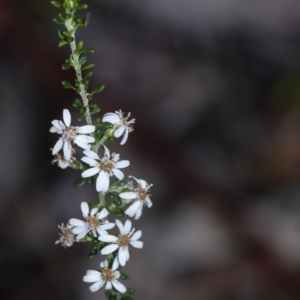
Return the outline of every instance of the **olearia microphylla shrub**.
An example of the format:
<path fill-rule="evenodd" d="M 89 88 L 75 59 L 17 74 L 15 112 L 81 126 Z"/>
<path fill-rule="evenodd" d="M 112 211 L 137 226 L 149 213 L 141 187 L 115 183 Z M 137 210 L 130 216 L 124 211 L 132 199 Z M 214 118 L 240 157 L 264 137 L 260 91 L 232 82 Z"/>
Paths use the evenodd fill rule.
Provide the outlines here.
<path fill-rule="evenodd" d="M 131 219 L 138 220 L 141 216 L 144 205 L 150 208 L 152 204 L 149 192 L 151 185 L 144 180 L 130 175 L 128 177 L 133 179 L 128 182 L 124 181 L 125 173 L 129 171 L 130 162 L 120 154 L 113 151 L 109 143 L 116 139 L 120 138 L 120 144 L 125 145 L 136 119 L 130 119 L 130 113 L 124 114 L 121 110 L 101 115 L 99 106 L 92 102 L 94 94 L 101 92 L 105 87 L 102 83 L 92 90 L 88 87 L 93 74 L 90 70 L 94 67 L 93 63 L 88 62 L 88 55 L 94 53 L 94 49 L 84 47 L 83 41 L 76 42 L 75 36 L 77 29 L 87 27 L 90 19 L 91 12 L 83 13 L 83 17 L 78 17 L 79 11 L 87 9 L 87 5 L 78 0 L 62 0 L 60 1 L 50 1 L 52 5 L 61 11 L 53 21 L 64 28 L 57 32 L 60 40 L 58 46 L 69 46 L 70 54 L 62 65 L 62 70 L 75 69 L 75 78 L 73 82 L 62 80 L 62 86 L 67 89 L 73 89 L 77 95 L 72 105 L 78 110 L 77 122 L 85 123 L 78 126 L 74 125 L 74 121 L 68 108 L 63 109 L 62 116 L 52 121 L 51 133 L 55 134 L 55 143 L 51 150 L 54 157 L 52 163 L 62 169 L 71 168 L 79 171 L 80 179 L 75 182 L 75 187 L 79 188 L 86 184 L 91 184 L 95 189 L 95 197 L 91 199 L 83 199 L 77 216 L 70 218 L 66 225 L 62 224 L 58 226 L 60 230 L 59 238 L 55 243 L 60 244 L 66 249 L 77 243 L 90 243 L 91 251 L 87 256 L 100 259 L 95 265 L 95 270 L 88 270 L 83 277 L 83 281 L 91 284 L 89 288 L 91 292 L 95 292 L 104 287 L 107 300 L 130 300 L 135 289 L 127 287 L 124 281 L 130 277 L 123 272 L 123 268 L 129 263 L 131 248 L 143 249 L 142 231 L 134 228 Z"/>

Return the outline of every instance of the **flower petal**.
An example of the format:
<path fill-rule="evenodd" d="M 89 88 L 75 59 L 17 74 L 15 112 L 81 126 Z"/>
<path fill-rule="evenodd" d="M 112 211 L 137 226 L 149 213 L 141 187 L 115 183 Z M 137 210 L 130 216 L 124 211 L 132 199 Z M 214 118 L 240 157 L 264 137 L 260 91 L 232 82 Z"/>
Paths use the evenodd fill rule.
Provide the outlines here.
<path fill-rule="evenodd" d="M 82 152 L 88 157 L 96 160 L 100 160 L 100 158 L 94 151 L 90 150 L 86 150 Z"/>
<path fill-rule="evenodd" d="M 136 213 L 134 218 L 136 219 L 134 220 L 137 220 L 141 217 L 142 213 L 142 209 L 138 209 Z"/>
<path fill-rule="evenodd" d="M 132 226 L 132 222 L 130 220 L 126 220 L 125 224 L 124 225 L 124 231 L 126 234 L 130 232 Z"/>
<path fill-rule="evenodd" d="M 118 259 L 121 266 L 125 266 L 127 259 L 127 254 L 128 248 L 119 247 L 118 255 Z"/>
<path fill-rule="evenodd" d="M 66 126 L 69 127 L 71 123 L 71 115 L 69 110 L 68 109 L 64 109 L 63 112 L 63 119 Z"/>
<path fill-rule="evenodd" d="M 107 282 L 106 285 L 105 289 L 107 290 L 112 289 L 112 285 L 111 282 Z"/>
<path fill-rule="evenodd" d="M 98 173 L 99 173 L 100 169 L 98 167 L 94 167 L 89 169 L 88 169 L 84 171 L 81 175 L 84 179 L 85 178 L 90 177 Z"/>
<path fill-rule="evenodd" d="M 101 273 L 97 271 L 94 271 L 90 270 L 86 272 L 88 273 L 83 277 L 83 281 L 86 282 L 94 282 L 102 280 L 101 275 Z"/>
<path fill-rule="evenodd" d="M 131 241 L 130 243 L 133 247 L 141 249 L 139 248 L 143 248 L 143 242 L 141 241 Z"/>
<path fill-rule="evenodd" d="M 76 135 L 75 140 L 74 138 L 74 142 L 81 141 L 79 142 L 87 143 L 91 143 L 95 142 L 95 138 L 87 135 Z"/>
<path fill-rule="evenodd" d="M 54 155 L 60 151 L 63 146 L 63 141 L 60 137 L 60 140 L 59 138 L 52 150 L 52 154 Z"/>
<path fill-rule="evenodd" d="M 113 262 L 112 269 L 114 272 L 119 266 L 119 262 L 117 256 L 116 256 Z"/>
<path fill-rule="evenodd" d="M 126 128 L 123 138 L 120 144 L 123 145 L 125 144 L 128 138 L 129 133 L 129 129 L 127 128 Z"/>
<path fill-rule="evenodd" d="M 93 159 L 86 156 L 85 156 L 81 158 L 81 162 L 82 161 L 88 164 L 93 167 L 98 165 L 98 162 Z"/>
<path fill-rule="evenodd" d="M 133 217 L 141 206 L 140 205 L 140 201 L 138 201 L 140 200 L 136 201 L 133 203 L 126 209 L 125 214 L 130 215 L 128 216 Z"/>
<path fill-rule="evenodd" d="M 124 228 L 122 223 L 120 222 L 122 221 L 116 220 L 115 219 L 116 224 L 118 227 L 120 232 L 123 233 L 124 232 Z"/>
<path fill-rule="evenodd" d="M 119 138 L 124 132 L 126 128 L 127 127 L 123 125 L 121 126 L 114 132 L 114 136 L 117 138 Z"/>
<path fill-rule="evenodd" d="M 91 216 L 93 216 L 98 212 L 98 208 L 96 207 L 92 209 L 90 213 Z"/>
<path fill-rule="evenodd" d="M 119 248 L 119 245 L 117 244 L 113 244 L 109 245 L 105 247 L 101 250 L 101 254 L 104 255 L 105 255 L 109 254 L 113 252 Z"/>
<path fill-rule="evenodd" d="M 102 219 L 106 217 L 107 217 L 107 216 L 109 213 L 106 208 L 103 208 L 99 214 L 98 217 L 98 219 Z"/>
<path fill-rule="evenodd" d="M 84 233 L 85 233 L 85 236 L 89 231 L 89 229 L 85 226 L 81 226 L 79 227 L 75 227 L 71 229 L 71 230 L 73 234 L 78 235 Z"/>
<path fill-rule="evenodd" d="M 88 150 L 91 148 L 91 144 L 90 146 L 89 144 L 76 139 L 75 137 L 74 141 L 80 148 Z"/>
<path fill-rule="evenodd" d="M 97 178 L 96 185 L 96 189 L 98 192 L 102 192 L 100 191 L 106 192 L 108 190 L 109 184 L 109 178 L 108 174 L 104 171 L 101 170 L 98 177 Z"/>
<path fill-rule="evenodd" d="M 68 223 L 73 226 L 85 226 L 85 222 L 81 220 L 75 218 L 71 218 Z"/>
<path fill-rule="evenodd" d="M 72 148 L 70 143 L 66 141 L 65 140 L 63 147 L 64 156 L 66 161 L 69 161 L 71 157 L 71 153 L 72 155 L 71 150 Z"/>
<path fill-rule="evenodd" d="M 117 114 L 113 113 L 107 113 L 103 116 L 102 121 L 103 122 L 108 122 L 112 124 L 114 124 L 120 122 L 120 118 Z"/>
<path fill-rule="evenodd" d="M 85 126 L 77 127 L 76 133 L 77 131 L 77 133 L 86 134 L 91 133 L 95 131 L 95 126 L 91 125 L 83 125 Z"/>
<path fill-rule="evenodd" d="M 118 169 L 114 168 L 113 167 L 112 171 L 115 176 L 116 177 L 120 180 L 122 180 L 124 177 L 124 173 Z"/>
<path fill-rule="evenodd" d="M 100 226 L 100 230 L 107 230 L 111 229 L 115 227 L 115 223 L 105 223 Z"/>
<path fill-rule="evenodd" d="M 81 209 L 83 216 L 88 216 L 89 212 L 89 207 L 87 203 L 88 202 L 81 202 Z"/>
<path fill-rule="evenodd" d="M 123 161 L 120 161 L 115 164 L 115 168 L 119 168 L 117 169 L 128 167 L 130 165 L 130 161 L 126 160 L 121 160 Z"/>
<path fill-rule="evenodd" d="M 132 236 L 130 240 L 132 241 L 136 241 L 136 240 L 140 239 L 141 235 L 142 237 L 142 232 L 143 231 L 139 230 L 135 232 Z"/>
<path fill-rule="evenodd" d="M 126 288 L 123 284 L 116 280 L 114 280 L 113 279 L 112 284 L 116 290 L 117 290 L 121 293 L 125 293 L 127 289 Z"/>
<path fill-rule="evenodd" d="M 99 239 L 100 241 L 110 243 L 119 241 L 118 240 L 118 238 L 116 236 L 108 235 L 101 235 L 98 237 L 98 241 Z"/>
<path fill-rule="evenodd" d="M 127 200 L 134 199 L 138 198 L 137 197 L 136 193 L 134 192 L 123 192 L 125 193 L 120 193 L 119 196 L 120 197 Z"/>
<path fill-rule="evenodd" d="M 94 283 L 94 284 L 89 287 L 89 288 L 91 292 L 95 292 L 101 288 L 104 284 L 105 283 L 101 280 L 98 281 Z"/>

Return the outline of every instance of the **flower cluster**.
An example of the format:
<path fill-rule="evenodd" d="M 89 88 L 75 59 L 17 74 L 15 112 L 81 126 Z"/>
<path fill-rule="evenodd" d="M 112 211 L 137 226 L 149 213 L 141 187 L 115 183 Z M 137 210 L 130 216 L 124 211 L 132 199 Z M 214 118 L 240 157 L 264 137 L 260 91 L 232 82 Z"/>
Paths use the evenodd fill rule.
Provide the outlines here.
<path fill-rule="evenodd" d="M 124 160 L 108 146 L 108 142 L 121 138 L 121 146 L 126 143 L 135 123 L 135 119 L 130 118 L 130 113 L 126 114 L 120 110 L 107 113 L 93 120 L 94 115 L 101 111 L 97 104 L 91 102 L 94 94 L 99 93 L 103 90 L 104 85 L 99 85 L 90 92 L 89 87 L 90 78 L 94 72 L 85 71 L 93 67 L 93 63 L 87 63 L 87 55 L 95 51 L 90 48 L 84 48 L 82 41 L 76 42 L 75 34 L 78 28 L 86 27 L 89 22 L 89 12 L 84 20 L 75 15 L 77 11 L 88 7 L 79 0 L 58 0 L 50 2 L 57 8 L 63 10 L 53 21 L 64 26 L 64 31 L 59 31 L 59 47 L 66 45 L 70 46 L 71 53 L 62 65 L 62 70 L 75 69 L 75 79 L 72 83 L 66 80 L 62 81 L 63 88 L 72 89 L 78 94 L 72 106 L 79 110 L 78 122 L 85 120 L 87 125 L 79 126 L 73 125 L 70 111 L 63 108 L 62 120 L 53 120 L 50 132 L 58 135 L 58 139 L 51 150 L 54 157 L 52 163 L 63 169 L 71 169 L 80 170 L 82 176 L 74 183 L 77 188 L 87 183 L 95 185 L 97 194 L 97 201 L 81 201 L 82 218 L 70 218 L 66 226 L 63 224 L 59 226 L 61 232 L 55 244 L 60 244 L 65 248 L 70 247 L 75 243 L 81 243 L 86 242 L 91 244 L 91 251 L 88 256 L 92 258 L 97 256 L 104 257 L 100 265 L 100 270 L 88 270 L 82 281 L 92 283 L 90 289 L 93 293 L 105 285 L 106 292 L 105 294 L 109 300 L 119 299 L 132 299 L 129 295 L 133 292 L 133 288 L 127 288 L 118 280 L 129 278 L 122 270 L 130 259 L 132 248 L 143 249 L 143 243 L 140 239 L 143 231 L 134 229 L 132 222 L 129 218 L 139 219 L 145 206 L 150 208 L 152 204 L 149 192 L 152 184 L 148 184 L 145 180 L 130 176 L 135 182 L 124 182 L 124 173 L 130 165 L 129 160 Z M 126 216 L 125 221 L 119 219 Z M 120 294 L 124 294 L 121 298 Z"/>
<path fill-rule="evenodd" d="M 55 157 L 51 163 L 56 163 L 63 169 L 74 164 L 76 151 L 72 146 L 72 142 L 84 149 L 84 156 L 80 159 L 84 170 L 81 174 L 83 179 L 96 179 L 96 190 L 103 199 L 108 195 L 118 200 L 119 210 L 128 206 L 123 213 L 137 220 L 141 217 L 143 206 L 151 207 L 152 203 L 148 192 L 152 185 L 141 179 L 131 176 L 135 180 L 136 185 L 131 181 L 126 184 L 122 181 L 125 175 L 120 169 L 127 168 L 131 163 L 127 160 L 120 160 L 120 155 L 112 152 L 102 143 L 104 154 L 100 157 L 97 152 L 92 150 L 92 143 L 95 142 L 95 138 L 86 134 L 95 132 L 95 126 L 90 125 L 79 127 L 71 126 L 71 116 L 69 110 L 64 109 L 63 114 L 64 122 L 56 120 L 52 121 L 50 132 L 61 134 L 52 151 Z M 129 245 L 139 249 L 143 247 L 143 243 L 140 239 L 143 231 L 132 228 L 132 222 L 128 219 L 123 223 L 116 218 L 113 223 L 107 219 L 114 216 L 114 210 L 115 204 L 108 205 L 106 200 L 98 204 L 81 202 L 81 210 L 83 219 L 71 218 L 66 226 L 59 226 L 62 232 L 56 243 L 60 243 L 64 248 L 72 246 L 74 242 L 92 242 L 99 253 L 109 257 L 100 264 L 102 270 L 98 271 L 89 270 L 83 278 L 84 282 L 95 282 L 89 287 L 92 292 L 99 290 L 104 284 L 108 290 L 114 287 L 120 293 L 126 293 L 126 287 L 118 281 L 120 274 L 117 269 L 125 266 L 130 257 Z M 101 122 L 110 122 L 114 125 L 112 129 L 119 132 L 113 136 L 119 137 L 124 133 L 122 143 L 128 139 L 128 132 L 132 131 L 132 124 L 134 120 L 128 121 L 128 116 L 123 121 L 121 112 L 105 114 Z M 113 229 L 117 225 L 119 233 L 110 233 L 107 231 Z M 109 177 L 115 176 L 118 181 L 111 182 Z M 108 131 L 113 130 L 109 127 Z"/>

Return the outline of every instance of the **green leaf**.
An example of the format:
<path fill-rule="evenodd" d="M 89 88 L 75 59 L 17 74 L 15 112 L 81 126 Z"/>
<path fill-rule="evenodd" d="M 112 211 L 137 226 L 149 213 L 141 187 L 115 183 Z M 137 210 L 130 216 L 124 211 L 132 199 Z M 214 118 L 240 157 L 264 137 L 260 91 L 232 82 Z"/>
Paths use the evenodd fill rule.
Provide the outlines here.
<path fill-rule="evenodd" d="M 80 122 L 84 119 L 84 115 L 80 115 L 77 119 L 78 122 Z"/>
<path fill-rule="evenodd" d="M 120 279 L 125 280 L 129 279 L 130 277 L 126 274 L 121 271 L 120 272 Z"/>
<path fill-rule="evenodd" d="M 77 50 L 78 52 L 81 51 L 81 50 L 83 46 L 83 41 L 80 41 L 77 46 Z"/>
<path fill-rule="evenodd" d="M 59 8 L 63 7 L 60 5 L 62 4 L 57 1 L 52 1 L 50 2 L 54 7 Z"/>
<path fill-rule="evenodd" d="M 127 288 L 127 289 L 126 293 L 129 294 L 134 294 L 135 293 L 135 289 L 131 288 Z"/>
<path fill-rule="evenodd" d="M 124 214 L 122 210 L 121 209 L 117 209 L 112 212 L 112 213 L 115 217 L 119 218 L 123 217 Z"/>
<path fill-rule="evenodd" d="M 95 119 L 94 124 L 96 126 L 100 124 L 101 124 L 101 120 L 102 119 L 99 118 Z"/>
<path fill-rule="evenodd" d="M 64 88 L 69 89 L 75 89 L 71 84 L 69 81 L 65 80 L 60 83 L 62 84 Z"/>
<path fill-rule="evenodd" d="M 91 94 L 99 93 L 103 91 L 105 87 L 105 85 L 104 84 L 100 84 L 100 86 L 99 84 Z"/>
<path fill-rule="evenodd" d="M 68 44 L 68 42 L 64 40 L 61 40 L 58 45 L 58 47 L 61 47 L 67 44 Z"/>
<path fill-rule="evenodd" d="M 67 70 L 70 68 L 70 64 L 69 63 L 66 63 L 62 64 L 62 70 L 66 71 Z"/>
<path fill-rule="evenodd" d="M 52 19 L 54 23 L 59 24 L 63 24 L 63 23 L 60 19 L 56 17 L 57 18 Z"/>
<path fill-rule="evenodd" d="M 86 112 L 86 107 L 83 107 L 83 106 L 79 108 L 80 113 L 82 113 L 82 114 Z"/>
<path fill-rule="evenodd" d="M 84 3 L 76 5 L 76 9 L 78 10 L 82 10 L 88 8 L 88 5 L 86 4 L 82 4 Z"/>
<path fill-rule="evenodd" d="M 100 112 L 100 108 L 98 107 L 94 108 L 91 112 L 91 114 L 95 114 L 99 112 Z"/>
<path fill-rule="evenodd" d="M 85 63 L 87 59 L 87 57 L 86 56 L 82 56 L 79 60 L 80 65 L 86 64 Z"/>
<path fill-rule="evenodd" d="M 74 184 L 75 187 L 80 187 L 84 185 L 86 181 L 86 179 L 85 178 L 81 178 L 81 179 L 76 180 Z"/>
<path fill-rule="evenodd" d="M 93 250 L 88 254 L 89 258 L 95 258 L 97 256 L 98 252 L 97 250 Z"/>
<path fill-rule="evenodd" d="M 90 63 L 85 65 L 80 69 L 85 70 L 91 68 L 95 66 L 93 63 Z"/>
<path fill-rule="evenodd" d="M 89 184 L 93 184 L 94 180 L 94 179 L 93 175 L 92 177 L 89 177 L 88 176 L 87 181 Z"/>
<path fill-rule="evenodd" d="M 94 72 L 88 72 L 84 77 L 84 79 L 88 79 L 88 78 L 92 77 L 93 73 Z"/>
<path fill-rule="evenodd" d="M 112 296 L 112 292 L 108 290 L 105 291 L 105 296 L 108 298 Z"/>
<path fill-rule="evenodd" d="M 73 104 L 74 107 L 79 108 L 82 106 L 81 100 L 79 98 L 75 98 L 75 100 Z"/>
<path fill-rule="evenodd" d="M 93 54 L 95 52 L 93 48 L 87 48 L 86 50 L 85 48 L 85 53 L 89 54 Z"/>
<path fill-rule="evenodd" d="M 133 300 L 133 298 L 129 296 L 126 295 L 122 297 L 121 300 Z"/>

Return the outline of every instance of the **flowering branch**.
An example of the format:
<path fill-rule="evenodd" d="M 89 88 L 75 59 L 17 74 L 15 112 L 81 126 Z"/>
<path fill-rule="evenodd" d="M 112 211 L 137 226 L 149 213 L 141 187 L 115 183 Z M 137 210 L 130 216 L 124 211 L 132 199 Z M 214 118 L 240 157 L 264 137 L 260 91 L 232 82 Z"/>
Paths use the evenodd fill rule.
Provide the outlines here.
<path fill-rule="evenodd" d="M 142 210 L 145 205 L 150 208 L 152 204 L 149 193 L 150 186 L 145 180 L 130 176 L 135 180 L 136 184 L 132 182 L 125 183 L 123 170 L 131 165 L 128 160 L 120 160 L 120 155 L 109 149 L 104 143 L 122 136 L 121 145 L 126 143 L 130 132 L 132 132 L 135 119 L 130 119 L 130 113 L 125 116 L 121 110 L 104 114 L 102 118 L 97 118 L 92 122 L 92 114 L 100 113 L 100 108 L 95 104 L 90 103 L 94 94 L 102 91 L 105 85 L 100 85 L 92 92 L 88 93 L 88 85 L 93 73 L 85 71 L 95 66 L 93 63 L 86 63 L 87 59 L 86 55 L 95 52 L 90 48 L 83 49 L 83 42 L 76 43 L 75 34 L 79 27 L 86 27 L 90 16 L 89 12 L 84 19 L 76 18 L 76 11 L 88 8 L 79 0 L 63 0 L 59 1 L 51 1 L 52 5 L 63 10 L 53 22 L 63 25 L 67 31 L 58 31 L 60 41 L 58 46 L 70 45 L 71 53 L 62 66 L 63 71 L 73 67 L 75 71 L 75 78 L 73 84 L 66 80 L 62 81 L 63 88 L 72 89 L 81 97 L 75 99 L 73 106 L 79 110 L 80 114 L 77 119 L 80 123 L 84 118 L 87 124 L 82 126 L 71 125 L 72 121 L 71 114 L 68 109 L 63 109 L 63 121 L 53 120 L 50 132 L 60 135 L 52 150 L 52 154 L 56 157 L 51 161 L 63 169 L 70 168 L 82 170 L 81 178 L 75 182 L 75 186 L 79 187 L 87 183 L 91 184 L 95 183 L 99 199 L 99 203 L 81 202 L 81 211 L 84 219 L 70 218 L 66 226 L 63 224 L 59 226 L 61 232 L 55 244 L 60 244 L 64 247 L 70 247 L 76 242 L 88 242 L 92 244 L 92 250 L 89 254 L 89 258 L 95 258 L 99 253 L 107 258 L 100 263 L 100 270 L 88 270 L 82 281 L 93 283 L 90 287 L 91 292 L 95 292 L 105 285 L 106 290 L 105 295 L 110 300 L 132 300 L 130 295 L 134 293 L 134 289 L 125 287 L 118 279 L 126 280 L 128 276 L 121 271 L 130 258 L 129 246 L 139 249 L 143 247 L 143 243 L 140 239 L 143 231 L 132 228 L 132 222 L 128 219 L 123 223 L 115 218 L 122 218 L 124 214 L 136 220 L 142 216 Z M 77 157 L 79 148 L 84 149 L 83 156 L 79 161 Z M 116 227 L 120 230 L 116 233 L 107 232 Z M 103 153 L 98 155 L 101 146 Z M 115 177 L 115 181 L 111 181 L 111 177 Z M 113 218 L 112 223 L 108 218 Z"/>

